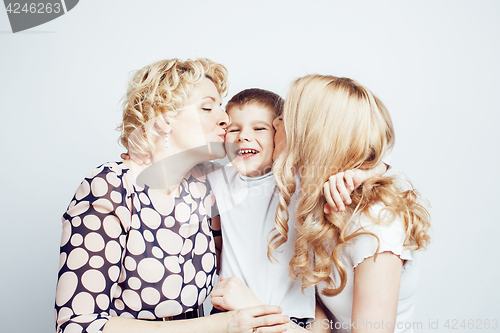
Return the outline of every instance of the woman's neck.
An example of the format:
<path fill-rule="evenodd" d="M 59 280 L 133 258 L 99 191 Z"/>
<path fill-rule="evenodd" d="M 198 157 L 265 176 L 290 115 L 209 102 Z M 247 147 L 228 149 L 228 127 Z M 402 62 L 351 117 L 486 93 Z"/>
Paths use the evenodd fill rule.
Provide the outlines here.
<path fill-rule="evenodd" d="M 196 154 L 191 151 L 182 151 L 178 152 L 174 149 L 161 149 L 152 155 L 152 163 L 149 165 L 139 165 L 131 161 L 129 164 L 133 172 L 135 178 L 138 185 L 142 186 L 146 185 L 151 189 L 160 191 L 169 195 L 179 196 L 179 186 L 182 180 L 196 164 L 203 162 L 200 158 L 200 154 Z"/>

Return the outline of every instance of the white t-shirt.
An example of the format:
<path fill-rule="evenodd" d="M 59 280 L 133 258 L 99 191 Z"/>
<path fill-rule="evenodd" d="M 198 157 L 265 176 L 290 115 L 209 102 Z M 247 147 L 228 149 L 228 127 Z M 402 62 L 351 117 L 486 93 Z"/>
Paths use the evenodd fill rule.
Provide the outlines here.
<path fill-rule="evenodd" d="M 378 253 L 389 251 L 397 255 L 404 260 L 402 271 L 398 305 L 396 322 L 394 332 L 412 332 L 412 319 L 414 311 L 419 272 L 420 254 L 404 248 L 405 233 L 403 221 L 397 217 L 391 224 L 384 226 L 376 224 L 369 218 L 363 215 L 355 220 L 350 230 L 350 234 L 360 227 L 377 235 L 380 241 L 380 248 Z M 363 234 L 356 237 L 351 240 L 352 245 L 345 246 L 341 253 L 341 261 L 345 264 L 347 273 L 347 284 L 341 293 L 333 297 L 328 297 L 320 294 L 320 298 L 329 311 L 334 315 L 337 322 L 335 332 L 345 333 L 350 331 L 351 315 L 353 299 L 354 273 L 354 268 L 366 258 L 373 257 L 377 249 L 377 239 L 370 235 Z M 384 207 L 382 204 L 376 204 L 371 207 L 371 213 L 375 218 Z M 337 287 L 341 283 L 335 268 L 330 275 Z M 377 323 L 371 323 L 374 327 L 360 322 L 359 328 L 376 327 Z M 326 287 L 326 282 L 317 284 L 318 291 Z"/>
<path fill-rule="evenodd" d="M 207 163 L 207 176 L 215 196 L 221 219 L 221 224 L 223 243 L 220 272 L 220 276 L 227 277 L 236 276 L 244 282 L 264 304 L 278 305 L 283 309 L 283 313 L 292 317 L 314 319 L 315 309 L 315 288 L 307 288 L 302 294 L 300 281 L 292 281 L 288 273 L 289 262 L 294 253 L 294 244 L 296 237 L 296 221 L 292 215 L 289 222 L 288 241 L 278 248 L 279 252 L 273 253 L 279 263 L 269 261 L 267 254 L 267 245 L 268 235 L 275 225 L 274 221 L 278 200 L 276 183 L 272 172 L 259 177 L 246 177 L 238 173 L 232 165 L 223 166 Z M 292 204 L 289 208 L 289 212 L 294 212 L 294 197 L 292 197 Z"/>

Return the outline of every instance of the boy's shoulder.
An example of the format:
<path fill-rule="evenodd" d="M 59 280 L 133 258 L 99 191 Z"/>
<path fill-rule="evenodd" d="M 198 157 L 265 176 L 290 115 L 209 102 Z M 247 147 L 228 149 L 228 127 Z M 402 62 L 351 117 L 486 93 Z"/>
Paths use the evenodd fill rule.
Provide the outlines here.
<path fill-rule="evenodd" d="M 238 173 L 238 172 L 231 163 L 225 164 L 218 162 L 211 161 L 203 163 L 203 166 L 208 179 L 210 183 L 214 184 L 221 181 L 228 181 L 228 178 L 234 178 Z"/>
<path fill-rule="evenodd" d="M 211 161 L 205 162 L 199 165 L 199 166 L 204 168 L 208 175 L 208 173 L 210 173 L 222 170 L 222 169 L 227 170 L 233 170 L 237 172 L 230 162 L 225 163 L 227 162 L 223 159 L 221 163 L 220 160 L 218 161 Z"/>

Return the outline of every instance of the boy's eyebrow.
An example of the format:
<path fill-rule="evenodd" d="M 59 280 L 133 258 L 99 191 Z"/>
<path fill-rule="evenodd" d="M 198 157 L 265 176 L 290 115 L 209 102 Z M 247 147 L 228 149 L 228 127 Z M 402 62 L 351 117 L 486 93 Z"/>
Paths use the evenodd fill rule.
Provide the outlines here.
<path fill-rule="evenodd" d="M 273 125 L 266 122 L 267 121 L 260 120 L 256 120 L 251 123 L 253 124 L 263 124 L 268 126 L 272 126 Z"/>
<path fill-rule="evenodd" d="M 272 127 L 272 125 L 264 121 L 260 120 L 255 120 L 251 122 L 250 125 L 265 125 L 271 127 Z M 235 124 L 239 124 L 238 122 L 234 122 L 230 120 L 228 126 L 235 125 Z"/>
<path fill-rule="evenodd" d="M 269 124 L 268 122 L 261 120 L 254 120 L 249 124 L 252 125 L 261 125 L 259 124 L 265 125 L 269 127 L 272 127 L 272 124 Z M 228 127 L 234 125 L 240 125 L 240 123 L 239 122 L 235 122 L 230 119 L 229 118 L 229 122 Z"/>

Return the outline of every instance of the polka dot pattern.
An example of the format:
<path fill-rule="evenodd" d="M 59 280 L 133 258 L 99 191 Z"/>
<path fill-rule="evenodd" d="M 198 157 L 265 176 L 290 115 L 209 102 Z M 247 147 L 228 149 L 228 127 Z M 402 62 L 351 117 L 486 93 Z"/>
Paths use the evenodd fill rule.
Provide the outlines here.
<path fill-rule="evenodd" d="M 105 287 L 106 281 L 105 283 L 105 278 L 103 274 L 99 271 L 94 269 L 92 270 L 88 270 L 84 273 L 83 274 L 81 279 L 82 283 L 82 284 L 87 290 L 92 292 L 95 293 L 99 293 L 103 291 Z"/>
<path fill-rule="evenodd" d="M 83 237 L 79 234 L 73 234 L 71 237 L 71 245 L 76 247 L 81 245 L 83 242 Z"/>
<path fill-rule="evenodd" d="M 137 267 L 137 270 L 140 277 L 143 280 L 150 283 L 156 283 L 160 281 L 164 275 L 165 269 L 161 262 L 154 258 L 146 258 L 141 260 Z"/>
<path fill-rule="evenodd" d="M 111 266 L 108 270 L 108 276 L 111 281 L 117 281 L 119 277 L 120 273 L 120 268 L 117 266 Z"/>
<path fill-rule="evenodd" d="M 90 193 L 90 186 L 89 184 L 85 179 L 78 188 L 75 194 L 75 198 L 76 200 L 80 200 L 85 197 Z"/>
<path fill-rule="evenodd" d="M 67 267 L 72 270 L 76 270 L 80 268 L 86 264 L 89 258 L 89 256 L 88 252 L 83 249 L 79 247 L 77 247 L 72 250 L 69 255 L 67 261 Z"/>
<path fill-rule="evenodd" d="M 81 223 L 81 218 L 78 216 L 74 217 L 72 220 L 72 222 L 71 222 L 74 227 L 79 227 Z"/>
<path fill-rule="evenodd" d="M 144 289 L 143 289 L 141 293 L 141 297 L 144 301 L 146 303 L 149 305 L 157 305 L 161 298 L 160 292 L 153 288 L 149 287 Z"/>
<path fill-rule="evenodd" d="M 65 254 L 64 252 L 60 254 L 59 269 L 61 269 L 66 262 L 67 257 L 66 252 Z"/>
<path fill-rule="evenodd" d="M 92 214 L 89 214 L 83 218 L 83 222 L 86 227 L 91 230 L 97 230 L 100 228 L 101 222 L 97 216 Z"/>
<path fill-rule="evenodd" d="M 124 261 L 125 268 L 129 271 L 134 271 L 136 269 L 137 265 L 137 264 L 134 258 L 129 256 L 127 256 Z"/>
<path fill-rule="evenodd" d="M 78 188 L 63 218 L 59 277 L 56 294 L 56 321 L 58 332 L 99 332 L 110 316 L 151 319 L 173 316 L 199 307 L 213 288 L 215 269 L 215 249 L 211 226 L 211 217 L 206 213 L 212 211 L 213 195 L 205 177 L 195 177 L 188 175 L 181 184 L 181 196 L 177 198 L 167 196 L 160 191 L 136 185 L 129 169 L 121 162 L 104 164 L 89 174 Z"/>
<path fill-rule="evenodd" d="M 91 191 L 94 197 L 101 197 L 105 195 L 108 191 L 108 184 L 106 180 L 102 178 L 98 177 L 97 177 L 92 180 L 91 187 Z"/>
<path fill-rule="evenodd" d="M 107 295 L 103 294 L 99 294 L 96 298 L 96 303 L 101 310 L 106 310 L 109 306 L 109 298 Z"/>
<path fill-rule="evenodd" d="M 98 256 L 94 256 L 90 259 L 89 263 L 90 267 L 97 269 L 101 268 L 104 265 L 104 261 L 102 257 Z"/>
<path fill-rule="evenodd" d="M 87 234 L 85 238 L 84 237 L 85 248 L 90 251 L 93 252 L 99 252 L 103 249 L 105 245 L 103 237 L 98 233 L 94 232 L 90 232 L 92 233 Z"/>
<path fill-rule="evenodd" d="M 139 278 L 135 277 L 131 277 L 128 281 L 129 287 L 133 289 L 133 290 L 137 290 L 141 288 L 142 284 L 141 280 Z"/>

